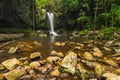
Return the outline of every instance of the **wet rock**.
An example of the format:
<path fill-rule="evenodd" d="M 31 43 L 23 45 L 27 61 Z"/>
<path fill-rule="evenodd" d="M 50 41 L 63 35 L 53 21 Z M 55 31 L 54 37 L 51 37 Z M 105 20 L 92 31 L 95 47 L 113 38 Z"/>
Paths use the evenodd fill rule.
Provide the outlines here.
<path fill-rule="evenodd" d="M 115 53 L 115 50 L 108 47 L 104 47 L 106 46 L 102 47 L 104 53 L 107 54 L 111 54 Z"/>
<path fill-rule="evenodd" d="M 50 57 L 46 57 L 48 58 L 46 59 L 48 63 L 53 63 L 59 60 L 59 57 L 53 56 L 48 56 Z"/>
<path fill-rule="evenodd" d="M 43 58 L 42 57 L 40 52 L 35 52 L 30 54 L 30 59 L 34 60 L 39 59 Z"/>
<path fill-rule="evenodd" d="M 106 79 L 104 80 L 113 80 L 113 78 L 117 77 L 117 75 L 112 73 L 106 73 L 101 76 L 104 78 Z"/>
<path fill-rule="evenodd" d="M 77 64 L 77 54 L 71 51 L 70 52 L 69 50 L 68 55 L 65 56 L 61 64 L 61 67 L 63 67 L 65 71 L 66 71 L 72 74 L 75 74 L 75 68 Z"/>
<path fill-rule="evenodd" d="M 42 66 L 46 64 L 48 62 L 45 60 L 40 60 L 39 62 L 41 65 Z"/>
<path fill-rule="evenodd" d="M 120 75 L 120 68 L 118 70 L 117 68 L 114 72 L 113 70 L 113 73 Z"/>
<path fill-rule="evenodd" d="M 4 78 L 3 74 L 0 74 L 0 80 L 4 80 Z"/>
<path fill-rule="evenodd" d="M 16 68 L 17 64 L 19 61 L 15 58 L 7 60 L 3 62 L 2 61 L 2 65 L 4 65 L 8 70 L 12 70 Z"/>
<path fill-rule="evenodd" d="M 111 79 L 112 80 L 120 80 L 120 76 L 117 76 Z"/>
<path fill-rule="evenodd" d="M 31 76 L 30 75 L 26 75 L 24 76 L 23 76 L 19 79 L 22 80 L 31 80 Z"/>
<path fill-rule="evenodd" d="M 50 72 L 50 77 L 59 77 L 60 76 L 60 72 L 57 70 L 52 70 L 54 71 Z"/>
<path fill-rule="evenodd" d="M 13 54 L 17 52 L 19 48 L 18 46 L 14 47 L 11 47 L 8 52 L 9 54 Z"/>
<path fill-rule="evenodd" d="M 118 64 L 112 60 L 104 60 L 105 63 L 110 65 L 114 67 L 118 67 Z"/>
<path fill-rule="evenodd" d="M 42 67 L 35 68 L 35 70 L 39 71 L 41 73 L 45 74 L 47 71 L 48 70 L 47 67 L 44 66 Z"/>
<path fill-rule="evenodd" d="M 98 57 L 102 57 L 103 55 L 103 54 L 99 48 L 95 47 L 94 46 L 93 52 L 94 50 L 93 55 L 93 56 Z"/>
<path fill-rule="evenodd" d="M 47 37 L 47 34 L 38 34 L 39 37 Z"/>
<path fill-rule="evenodd" d="M 103 66 L 99 65 L 95 66 L 95 67 L 94 71 L 97 77 L 97 78 L 101 77 L 105 70 Z"/>
<path fill-rule="evenodd" d="M 18 77 L 19 79 L 22 75 L 26 74 L 26 71 L 23 69 L 21 69 L 17 68 L 9 72 L 3 74 L 7 80 L 18 80 Z"/>
<path fill-rule="evenodd" d="M 57 78 L 56 77 L 52 77 L 52 78 L 49 79 L 51 80 L 57 80 Z"/>
<path fill-rule="evenodd" d="M 82 80 L 80 79 L 84 80 L 85 80 L 85 78 L 89 76 L 85 75 L 89 73 L 80 62 L 78 65 L 77 63 L 77 66 L 76 73 L 79 79 Z"/>
<path fill-rule="evenodd" d="M 87 60 L 94 60 L 94 58 L 89 52 L 86 52 L 83 54 L 83 58 Z"/>
<path fill-rule="evenodd" d="M 96 62 L 84 61 L 86 60 L 81 60 L 81 62 L 86 64 L 89 68 L 96 68 L 94 67 L 100 64 Z"/>
<path fill-rule="evenodd" d="M 96 79 L 88 79 L 91 80 L 98 80 Z"/>
<path fill-rule="evenodd" d="M 61 43 L 59 42 L 55 42 L 54 45 L 57 46 L 61 46 Z"/>
<path fill-rule="evenodd" d="M 30 64 L 29 63 L 29 58 L 28 57 L 25 57 L 17 59 L 19 60 L 18 65 L 23 66 Z"/>
<path fill-rule="evenodd" d="M 62 73 L 61 75 L 60 73 L 60 78 L 65 79 L 69 77 L 70 77 L 68 73 Z"/>
<path fill-rule="evenodd" d="M 0 71 L 4 70 L 6 68 L 4 66 L 0 64 Z"/>
<path fill-rule="evenodd" d="M 53 56 L 64 57 L 64 54 L 61 52 L 57 52 L 53 50 L 53 51 L 49 54 Z"/>
<path fill-rule="evenodd" d="M 55 56 L 57 53 L 58 52 L 54 50 L 52 51 L 51 51 L 50 55 Z"/>
<path fill-rule="evenodd" d="M 33 61 L 35 62 L 32 62 L 28 65 L 32 68 L 36 68 L 41 66 L 39 62 L 37 61 Z"/>
<path fill-rule="evenodd" d="M 59 57 L 62 57 L 60 58 L 64 57 L 64 54 L 62 52 L 58 52 L 56 55 Z"/>

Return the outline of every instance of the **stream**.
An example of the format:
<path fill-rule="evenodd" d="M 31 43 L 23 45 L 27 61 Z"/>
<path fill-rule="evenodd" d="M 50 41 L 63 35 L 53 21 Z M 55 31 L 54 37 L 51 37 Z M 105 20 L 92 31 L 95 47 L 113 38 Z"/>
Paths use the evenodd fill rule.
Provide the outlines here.
<path fill-rule="evenodd" d="M 3 52 L 5 53 L 0 53 L 0 62 L 1 62 L 8 59 L 13 58 L 18 58 L 25 57 L 30 55 L 30 53 L 40 51 L 42 54 L 43 58 L 44 58 L 48 57 L 51 51 L 55 49 L 55 46 L 52 44 L 55 42 L 64 42 L 69 41 L 67 42 L 71 41 L 80 42 L 82 41 L 82 39 L 77 37 L 78 38 L 72 38 L 69 36 L 53 36 L 41 37 L 37 37 L 29 36 L 31 37 L 27 37 L 19 39 L 15 41 L 9 45 L 6 45 L 8 46 L 1 48 L 4 50 L 5 48 L 5 50 L 10 48 L 11 46 L 15 46 L 17 42 L 29 42 L 27 43 L 37 42 L 42 44 L 42 47 L 38 47 L 31 51 L 26 52 L 22 52 L 14 54 L 10 55 L 12 54 L 8 54 L 8 51 Z M 63 52 L 67 52 L 68 49 L 70 49 L 70 46 L 66 47 L 62 48 L 62 47 L 57 48 L 57 50 Z"/>

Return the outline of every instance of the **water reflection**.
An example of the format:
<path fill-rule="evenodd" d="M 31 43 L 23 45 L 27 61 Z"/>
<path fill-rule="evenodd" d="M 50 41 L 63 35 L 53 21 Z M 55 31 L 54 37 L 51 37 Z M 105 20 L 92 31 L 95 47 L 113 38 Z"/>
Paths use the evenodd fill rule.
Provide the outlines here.
<path fill-rule="evenodd" d="M 56 41 L 56 36 L 52 35 L 50 37 L 50 42 L 53 43 Z"/>

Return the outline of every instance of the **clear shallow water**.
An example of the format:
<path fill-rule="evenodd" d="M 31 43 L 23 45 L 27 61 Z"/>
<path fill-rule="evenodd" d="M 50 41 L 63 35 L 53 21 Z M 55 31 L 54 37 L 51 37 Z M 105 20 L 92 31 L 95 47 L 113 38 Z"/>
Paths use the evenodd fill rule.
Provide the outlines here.
<path fill-rule="evenodd" d="M 55 42 L 64 42 L 69 41 L 67 42 L 71 41 L 78 42 L 84 41 L 79 37 L 78 39 L 78 37 L 74 38 L 76 37 L 72 38 L 74 37 L 64 36 L 49 36 L 45 37 L 27 37 L 20 39 L 9 45 L 8 45 L 5 47 L 3 48 L 8 48 L 6 47 L 11 48 L 8 46 L 16 46 L 14 45 L 18 42 L 23 42 L 23 41 L 27 42 L 31 42 L 29 43 L 37 41 L 38 42 L 42 44 L 42 47 L 38 47 L 33 50 L 30 52 L 24 52 L 13 54 L 8 54 L 8 50 L 3 53 L 0 53 L 0 62 L 1 62 L 8 59 L 12 58 L 16 58 L 14 57 L 18 58 L 22 57 L 26 57 L 30 55 L 30 53 L 38 51 L 40 51 L 43 57 L 44 58 L 48 57 L 50 53 L 52 50 L 56 50 L 61 52 L 65 52 L 70 49 L 70 46 L 65 47 L 61 47 L 57 48 L 52 44 Z"/>

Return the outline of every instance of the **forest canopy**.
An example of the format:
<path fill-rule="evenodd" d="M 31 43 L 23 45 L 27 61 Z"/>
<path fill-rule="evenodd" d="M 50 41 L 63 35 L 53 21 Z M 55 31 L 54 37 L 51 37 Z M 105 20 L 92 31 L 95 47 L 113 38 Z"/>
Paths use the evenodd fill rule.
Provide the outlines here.
<path fill-rule="evenodd" d="M 47 21 L 46 12 L 53 12 L 55 15 L 55 28 L 69 30 L 73 30 L 78 29 L 76 30 L 90 29 L 95 27 L 97 29 L 104 27 L 120 27 L 120 0 L 0 0 L 0 27 L 3 28 L 10 28 L 35 29 L 40 29 L 47 30 L 48 28 Z"/>

